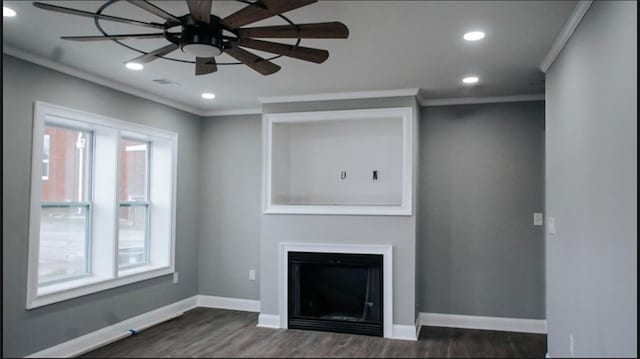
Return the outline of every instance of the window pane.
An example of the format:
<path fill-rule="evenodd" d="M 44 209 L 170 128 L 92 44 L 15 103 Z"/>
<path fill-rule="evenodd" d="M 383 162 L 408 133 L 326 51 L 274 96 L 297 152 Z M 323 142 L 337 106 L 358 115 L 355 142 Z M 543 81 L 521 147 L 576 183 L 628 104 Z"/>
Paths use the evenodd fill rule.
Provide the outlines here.
<path fill-rule="evenodd" d="M 147 167 L 148 151 L 149 143 L 126 139 L 121 139 L 120 146 L 119 173 L 119 201 L 142 201 L 146 200 L 147 182 Z"/>
<path fill-rule="evenodd" d="M 86 274 L 88 266 L 86 253 L 87 249 L 87 207 L 43 208 L 41 210 L 39 261 L 39 271 L 38 275 L 40 284 L 48 282 Z"/>
<path fill-rule="evenodd" d="M 88 201 L 88 184 L 91 132 L 46 125 L 43 141 L 43 176 L 47 177 L 47 181 L 42 181 L 42 201 L 54 201 L 58 202 L 71 201 Z"/>
<path fill-rule="evenodd" d="M 147 262 L 147 248 L 146 241 L 147 219 L 148 214 L 146 206 L 133 206 L 129 207 L 119 207 L 119 248 L 118 263 L 119 267 L 141 264 Z"/>

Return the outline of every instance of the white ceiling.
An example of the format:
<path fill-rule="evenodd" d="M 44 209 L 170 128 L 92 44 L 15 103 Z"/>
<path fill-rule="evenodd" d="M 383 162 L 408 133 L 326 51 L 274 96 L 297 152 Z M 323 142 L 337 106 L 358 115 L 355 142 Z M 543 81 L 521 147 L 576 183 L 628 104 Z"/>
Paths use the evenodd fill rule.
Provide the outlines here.
<path fill-rule="evenodd" d="M 111 41 L 84 43 L 60 40 L 63 35 L 100 35 L 92 19 L 47 11 L 33 7 L 30 1 L 3 1 L 17 12 L 17 17 L 3 19 L 3 37 L 5 52 L 13 49 L 52 61 L 103 79 L 167 99 L 201 113 L 212 111 L 257 108 L 260 97 L 355 91 L 366 91 L 408 88 L 420 88 L 427 99 L 534 94 L 544 93 L 544 76 L 538 67 L 575 6 L 577 1 L 324 1 L 284 14 L 296 23 L 340 21 L 349 26 L 349 39 L 304 39 L 300 45 L 328 49 L 330 58 L 321 65 L 283 57 L 273 61 L 283 68 L 271 76 L 262 76 L 244 65 L 220 66 L 216 73 L 198 77 L 194 76 L 194 65 L 158 59 L 146 65 L 144 71 L 128 71 L 122 63 L 139 55 Z M 159 18 L 123 1 L 107 9 L 106 14 L 162 23 Z M 105 21 L 100 22 L 108 34 L 157 32 L 152 29 Z M 95 12 L 104 1 L 44 1 L 58 5 Z M 234 1 L 214 0 L 213 13 L 222 18 L 245 5 Z M 185 1 L 151 1 L 175 15 L 182 15 L 188 12 Z M 143 51 L 150 51 L 168 44 L 165 40 L 124 40 Z M 485 40 L 471 43 L 463 40 L 462 35 L 469 30 L 481 30 L 487 33 Z M 473 86 L 461 86 L 461 78 L 469 74 L 480 76 L 480 84 Z M 283 24 L 282 20 L 269 19 L 249 26 Z M 204 91 L 215 92 L 216 100 L 204 100 L 199 96 Z M 169 79 L 179 85 L 159 85 L 153 79 Z M 179 51 L 170 54 L 175 58 L 190 59 Z M 222 55 L 217 61 L 233 61 L 226 55 Z M 269 54 L 254 51 L 262 56 Z"/>

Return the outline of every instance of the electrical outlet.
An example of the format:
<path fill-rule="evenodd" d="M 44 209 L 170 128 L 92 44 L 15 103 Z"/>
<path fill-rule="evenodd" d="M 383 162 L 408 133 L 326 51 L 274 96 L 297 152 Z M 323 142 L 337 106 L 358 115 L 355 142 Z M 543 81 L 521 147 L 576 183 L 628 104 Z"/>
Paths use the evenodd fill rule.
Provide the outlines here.
<path fill-rule="evenodd" d="M 179 276 L 178 272 L 174 272 L 173 275 L 173 283 L 176 284 L 179 282 Z"/>
<path fill-rule="evenodd" d="M 256 280 L 256 273 L 254 269 L 250 269 L 249 272 L 249 280 L 254 281 Z"/>
<path fill-rule="evenodd" d="M 534 212 L 533 217 L 533 224 L 536 226 L 542 226 L 543 224 L 543 213 L 539 212 Z"/>
<path fill-rule="evenodd" d="M 574 357 L 574 338 L 573 334 L 570 334 L 569 337 L 569 349 L 571 357 Z"/>

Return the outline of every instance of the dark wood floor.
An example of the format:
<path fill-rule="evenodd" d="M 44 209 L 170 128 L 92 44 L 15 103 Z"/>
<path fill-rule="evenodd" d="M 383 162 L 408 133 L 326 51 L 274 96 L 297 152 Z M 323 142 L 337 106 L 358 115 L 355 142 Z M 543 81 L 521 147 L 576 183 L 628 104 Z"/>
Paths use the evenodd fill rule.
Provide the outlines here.
<path fill-rule="evenodd" d="M 423 327 L 418 341 L 393 340 L 375 337 L 310 331 L 257 328 L 257 313 L 201 308 L 196 308 L 175 319 L 150 328 L 132 336 L 85 354 L 84 357 L 495 357 L 544 357 L 546 350 L 546 335 L 431 327 Z"/>

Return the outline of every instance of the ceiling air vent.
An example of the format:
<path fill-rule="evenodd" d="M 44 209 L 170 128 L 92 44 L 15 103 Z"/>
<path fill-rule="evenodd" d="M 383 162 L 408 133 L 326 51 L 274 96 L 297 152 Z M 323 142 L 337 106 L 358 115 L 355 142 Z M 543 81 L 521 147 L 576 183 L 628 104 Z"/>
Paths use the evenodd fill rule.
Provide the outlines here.
<path fill-rule="evenodd" d="M 154 79 L 153 82 L 163 85 L 176 85 L 180 86 L 180 84 L 176 82 L 172 81 L 168 79 Z"/>

